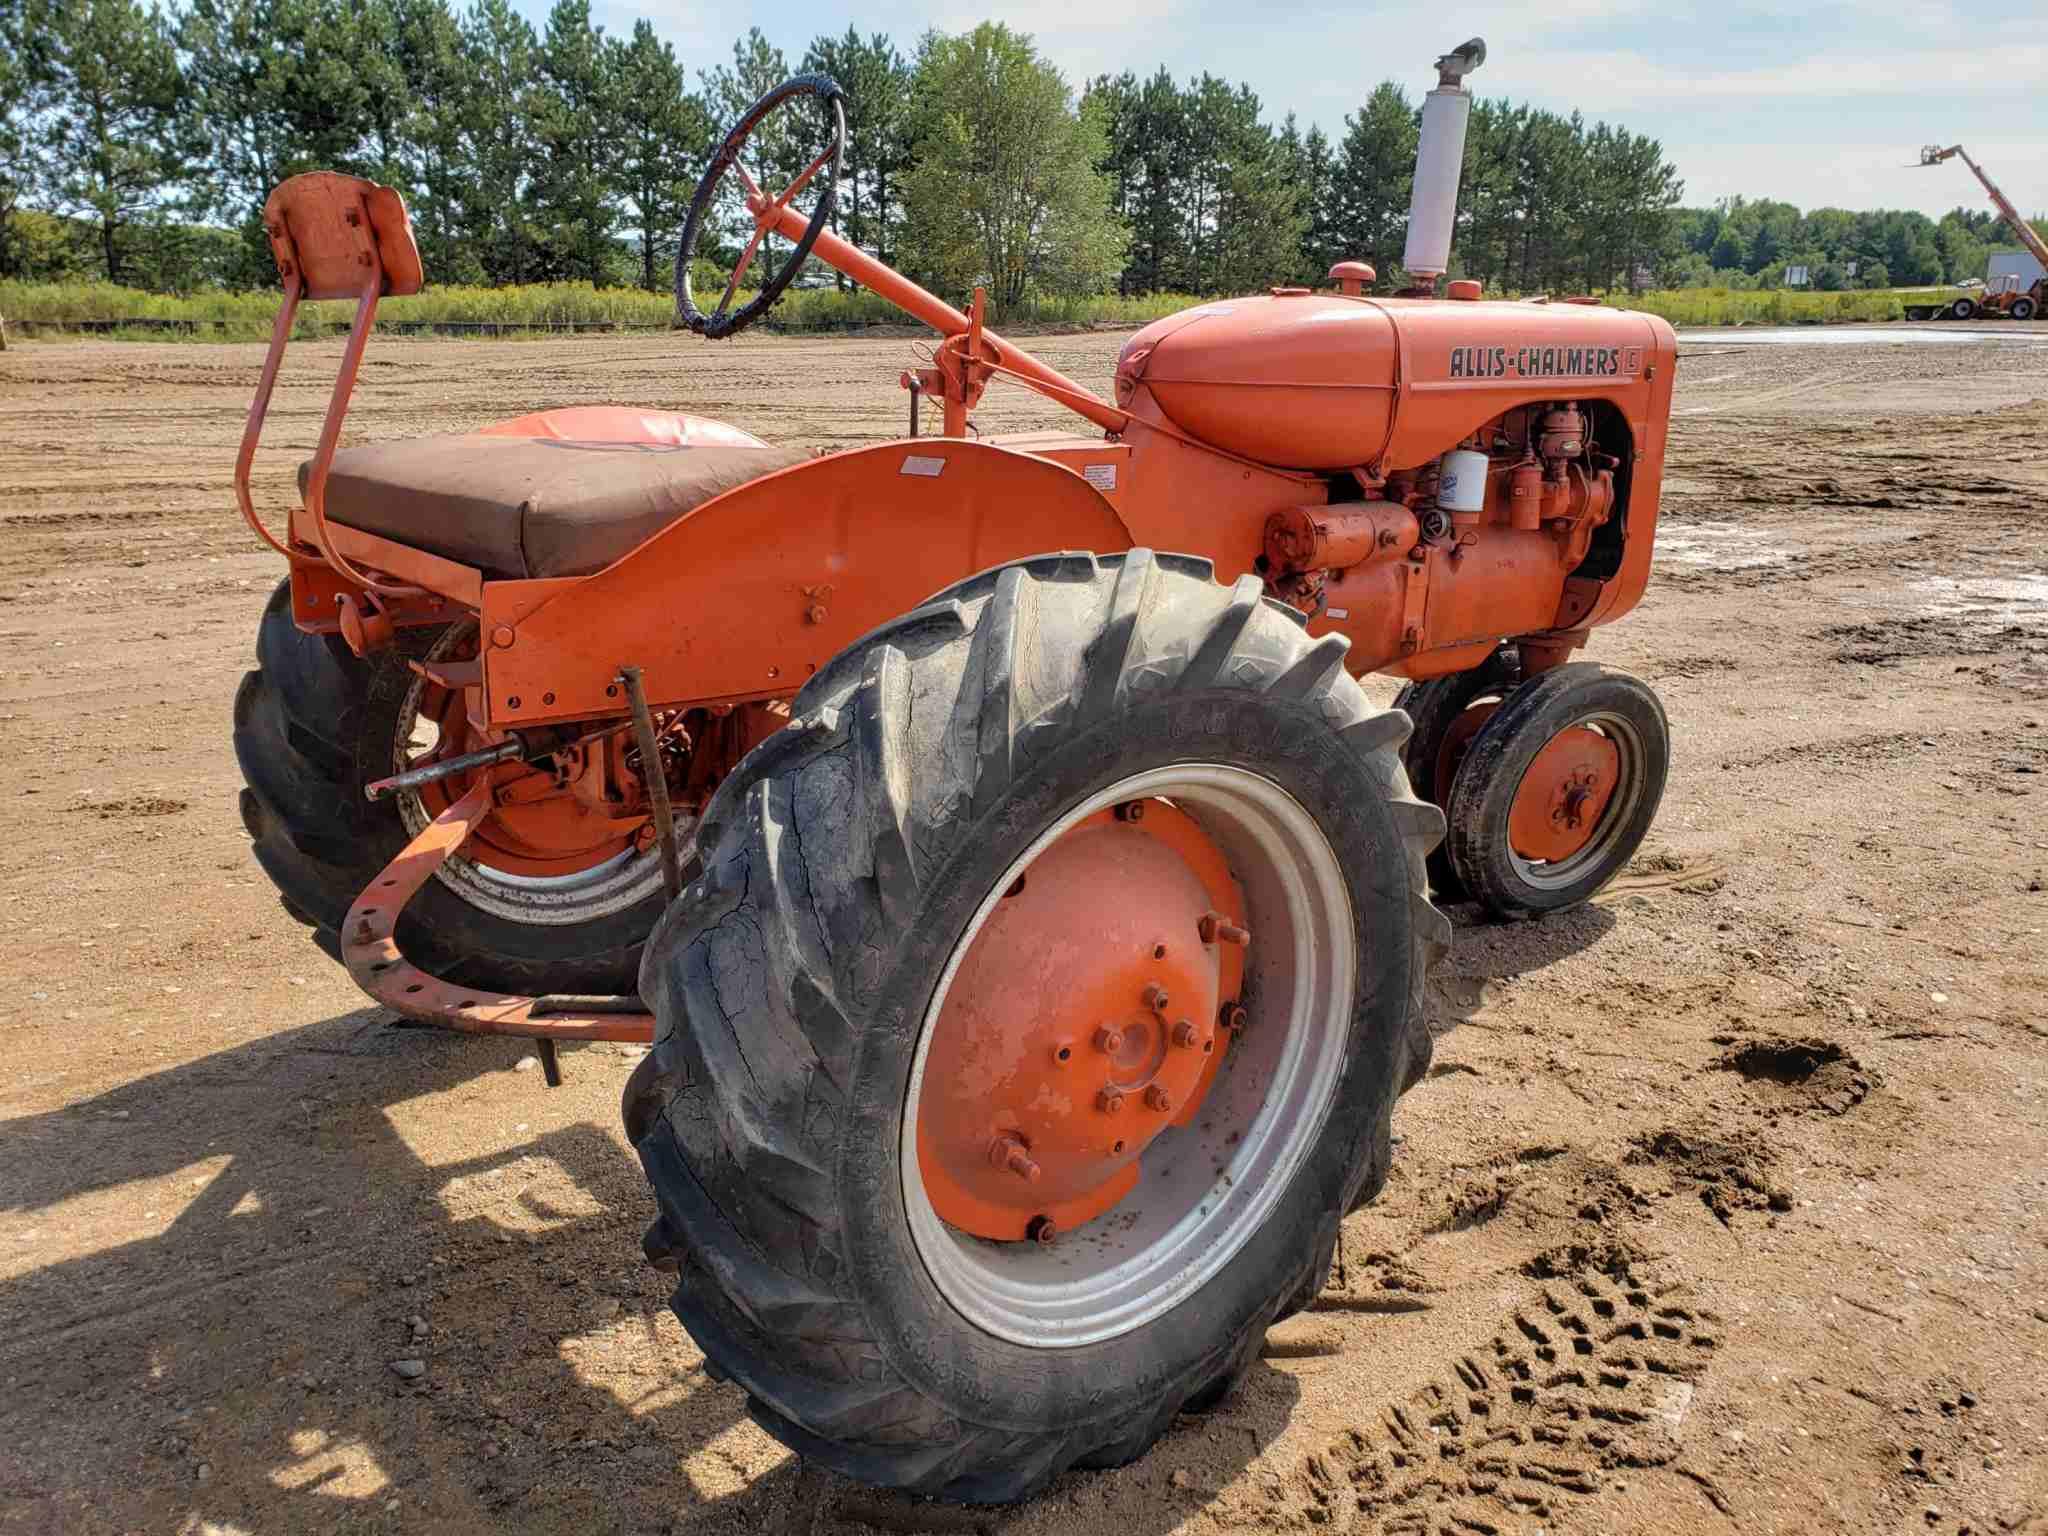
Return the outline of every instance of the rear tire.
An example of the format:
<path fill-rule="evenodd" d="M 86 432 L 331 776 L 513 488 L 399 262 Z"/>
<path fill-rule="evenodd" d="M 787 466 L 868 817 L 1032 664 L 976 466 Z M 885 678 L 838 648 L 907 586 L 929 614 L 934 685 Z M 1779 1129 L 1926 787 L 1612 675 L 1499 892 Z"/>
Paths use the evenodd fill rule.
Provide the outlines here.
<path fill-rule="evenodd" d="M 1253 576 L 1221 589 L 1205 561 L 1138 550 L 1119 557 L 1045 556 L 982 574 L 868 636 L 830 663 L 798 696 L 789 727 L 755 750 L 719 788 L 703 823 L 704 874 L 666 914 L 647 949 L 641 984 L 659 1023 L 655 1057 L 628 1116 L 661 1211 L 647 1251 L 681 1264 L 673 1307 L 714 1368 L 745 1387 L 754 1419 L 801 1455 L 869 1483 L 965 1502 L 1027 1498 L 1071 1466 L 1113 1466 L 1140 1456 L 1188 1405 L 1215 1401 L 1252 1364 L 1267 1326 L 1322 1286 L 1341 1216 L 1385 1182 L 1393 1102 L 1427 1067 L 1421 984 L 1450 930 L 1426 899 L 1423 856 L 1440 835 L 1441 816 L 1411 795 L 1398 755 L 1407 722 L 1372 708 L 1344 669 L 1341 638 L 1311 639 Z M 1145 773 L 1251 775 L 1300 810 L 1332 853 L 1349 919 L 1323 941 L 1356 956 L 1356 983 L 1337 994 L 1327 1110 L 1246 1135 L 1293 1134 L 1305 1149 L 1192 1294 L 1164 1290 L 1131 1321 L 1084 1316 L 1071 1344 L 1025 1343 L 969 1321 L 926 1249 L 933 1221 L 902 1150 L 914 1066 L 956 952 L 1044 833 Z M 1077 1265 L 1135 1214 L 1127 1203 L 1059 1238 Z M 1035 1246 L 958 1237 L 968 1264 Z M 1148 1162 L 1140 1207 L 1163 1198 Z M 1254 1038 L 1267 993 L 1247 991 Z"/>
<path fill-rule="evenodd" d="M 2032 298 L 2023 296 L 2014 300 L 2009 311 L 2010 317 L 2018 322 L 2033 319 L 2035 312 L 2035 304 Z"/>
<path fill-rule="evenodd" d="M 315 943 L 339 962 L 339 932 L 350 905 L 411 838 L 395 798 L 370 804 L 362 786 L 393 771 L 393 739 L 415 681 L 405 661 L 425 655 L 444 630 L 405 629 L 391 648 L 360 659 L 336 636 L 309 635 L 295 627 L 288 582 L 279 585 L 265 608 L 257 638 L 259 668 L 244 675 L 234 703 L 234 744 L 244 780 L 239 807 L 257 859 L 278 889 L 287 914 L 312 928 Z M 662 911 L 662 893 L 586 922 L 524 923 L 471 904 L 439 877 L 422 887 L 402 916 L 396 938 L 409 960 L 454 984 L 511 993 L 631 994 L 636 984 L 641 944 Z"/>

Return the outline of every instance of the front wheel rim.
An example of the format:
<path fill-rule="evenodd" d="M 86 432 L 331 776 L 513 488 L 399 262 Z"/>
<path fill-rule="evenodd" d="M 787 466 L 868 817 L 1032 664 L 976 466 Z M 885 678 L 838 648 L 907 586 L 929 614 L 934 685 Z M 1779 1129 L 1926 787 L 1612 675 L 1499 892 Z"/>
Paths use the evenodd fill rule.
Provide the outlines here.
<path fill-rule="evenodd" d="M 1052 824 L 995 880 L 955 946 L 923 1018 L 907 1091 L 899 1148 L 902 1186 L 912 1242 L 938 1292 L 969 1322 L 1000 1339 L 1035 1348 L 1077 1347 L 1127 1334 L 1164 1314 L 1214 1280 L 1266 1223 L 1323 1131 L 1343 1073 L 1360 962 L 1349 889 L 1335 852 L 1313 816 L 1277 783 L 1243 768 L 1186 762 L 1130 776 L 1100 790 Z M 1107 1214 L 1060 1236 L 1055 1247 L 972 1238 L 941 1222 L 925 1186 L 918 1150 L 919 1106 L 936 1024 L 969 947 L 1002 897 L 1044 849 L 1083 819 L 1123 802 L 1165 799 L 1194 818 L 1223 851 L 1245 894 L 1253 943 L 1246 961 L 1245 996 L 1250 1022 L 1219 1068 L 1200 1117 L 1161 1133 L 1146 1147 L 1137 1186 Z"/>
<path fill-rule="evenodd" d="M 1646 790 L 1648 778 L 1648 752 L 1644 737 L 1634 722 L 1613 711 L 1595 711 L 1573 721 L 1564 730 L 1589 729 L 1609 739 L 1618 759 L 1613 792 L 1599 812 L 1598 822 L 1586 842 L 1568 856 L 1554 861 L 1526 857 L 1507 841 L 1507 854 L 1516 876 L 1531 888 L 1547 891 L 1565 888 L 1585 879 L 1591 871 L 1605 868 L 1627 839 Z"/>

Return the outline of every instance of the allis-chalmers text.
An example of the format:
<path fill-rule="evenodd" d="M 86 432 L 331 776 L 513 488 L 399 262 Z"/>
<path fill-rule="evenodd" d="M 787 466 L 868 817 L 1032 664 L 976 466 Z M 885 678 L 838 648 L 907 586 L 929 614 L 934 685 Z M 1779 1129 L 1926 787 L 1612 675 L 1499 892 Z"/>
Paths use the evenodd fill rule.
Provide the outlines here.
<path fill-rule="evenodd" d="M 1450 379 L 1626 377 L 1641 372 L 1641 347 L 1508 347 L 1466 346 L 1451 348 L 1449 358 Z"/>

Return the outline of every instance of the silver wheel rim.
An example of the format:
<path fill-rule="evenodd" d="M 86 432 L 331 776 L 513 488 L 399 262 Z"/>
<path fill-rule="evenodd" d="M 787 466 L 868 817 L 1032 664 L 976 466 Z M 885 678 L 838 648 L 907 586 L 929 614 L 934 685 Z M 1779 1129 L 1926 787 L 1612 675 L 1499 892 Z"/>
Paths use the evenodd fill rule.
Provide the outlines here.
<path fill-rule="evenodd" d="M 1594 866 L 1602 864 L 1624 837 L 1645 793 L 1647 754 L 1641 734 L 1633 723 L 1612 712 L 1600 711 L 1573 721 L 1563 729 L 1594 728 L 1616 745 L 1618 760 L 1616 791 L 1603 809 L 1595 835 L 1573 855 L 1555 862 L 1527 859 L 1508 845 L 1508 855 L 1515 874 L 1530 887 L 1549 890 L 1571 885 L 1584 878 Z"/>
<path fill-rule="evenodd" d="M 662 874 L 658 854 L 628 848 L 610 859 L 586 869 L 559 876 L 528 876 L 500 870 L 457 854 L 449 857 L 435 870 L 435 878 L 476 908 L 517 922 L 553 926 L 585 923 L 630 908 L 662 889 Z M 433 722 L 420 719 L 420 705 L 429 683 L 415 675 L 398 712 L 392 747 L 393 772 L 402 771 L 422 752 L 433 745 Z M 395 797 L 408 837 L 417 836 L 433 819 L 416 790 Z M 473 620 L 450 625 L 425 656 L 429 662 L 448 658 L 476 633 Z M 677 813 L 677 835 L 687 859 L 695 822 L 684 813 Z"/>
<path fill-rule="evenodd" d="M 1261 1229 L 1322 1132 L 1345 1064 L 1359 965 L 1350 895 L 1336 853 L 1308 810 L 1276 784 L 1244 768 L 1187 762 L 1131 776 L 1095 794 L 1054 823 L 994 882 L 954 948 L 924 1016 L 910 1077 L 900 1140 L 902 1186 L 913 1243 L 934 1285 L 963 1318 L 996 1337 L 1036 1348 L 1076 1347 L 1120 1336 L 1151 1322 L 1207 1285 Z M 934 1029 L 963 958 L 1001 896 L 1045 848 L 1082 819 L 1121 801 L 1163 797 L 1194 818 L 1224 853 L 1246 896 L 1248 925 L 1256 937 L 1248 953 L 1244 998 L 1251 1024 L 1233 1045 L 1192 1124 L 1163 1131 L 1144 1152 L 1133 1191 L 1098 1220 L 1062 1233 L 1054 1247 L 973 1238 L 941 1222 L 926 1192 L 917 1154 L 917 1112 Z"/>

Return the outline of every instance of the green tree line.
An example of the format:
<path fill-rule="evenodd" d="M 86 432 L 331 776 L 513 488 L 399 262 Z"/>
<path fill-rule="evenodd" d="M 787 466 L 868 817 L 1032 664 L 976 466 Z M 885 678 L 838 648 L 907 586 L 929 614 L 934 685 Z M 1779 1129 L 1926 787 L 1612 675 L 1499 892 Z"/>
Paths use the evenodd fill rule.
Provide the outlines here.
<path fill-rule="evenodd" d="M 1335 134 L 1270 109 L 1250 87 L 1215 76 L 1103 75 L 1076 91 L 1018 34 L 988 23 L 960 37 L 928 33 L 906 51 L 884 34 L 820 36 L 790 55 L 753 29 L 721 60 L 694 69 L 644 20 L 619 37 L 593 22 L 589 0 L 557 0 L 539 28 L 498 0 L 247 0 L 0 0 L 0 278 L 97 278 L 162 291 L 268 287 L 275 279 L 257 215 L 270 188 L 296 171 L 334 167 L 389 182 L 407 195 L 429 277 L 448 284 L 570 281 L 664 289 L 694 180 L 720 129 L 767 88 L 799 70 L 829 72 L 848 88 L 848 140 L 836 226 L 848 239 L 949 293 L 986 281 L 999 308 L 1032 294 L 1227 292 L 1319 279 L 1339 259 L 1373 261 L 1383 289 L 1398 285 L 1421 103 L 1391 81 L 1373 88 Z M 1978 274 L 1995 235 L 1988 214 L 1851 213 L 1737 199 L 1709 210 L 1680 208 L 1682 185 L 1657 140 L 1608 124 L 1482 98 L 1469 128 L 1453 272 L 1513 292 L 1698 284 L 1774 285 L 1788 264 L 1806 264 L 1823 287 L 1929 281 Z M 770 120 L 750 154 L 762 175 L 788 179 L 815 153 L 816 120 L 793 114 Z M 731 226 L 706 254 L 715 262 L 736 248 Z"/>

